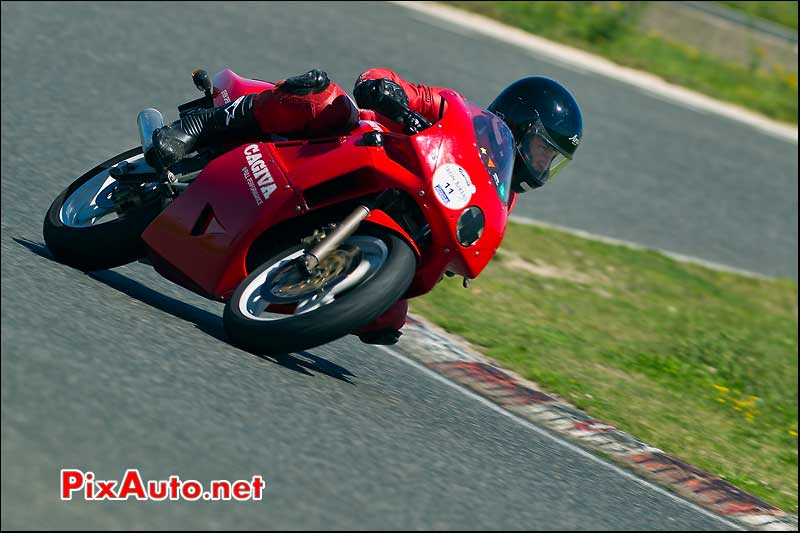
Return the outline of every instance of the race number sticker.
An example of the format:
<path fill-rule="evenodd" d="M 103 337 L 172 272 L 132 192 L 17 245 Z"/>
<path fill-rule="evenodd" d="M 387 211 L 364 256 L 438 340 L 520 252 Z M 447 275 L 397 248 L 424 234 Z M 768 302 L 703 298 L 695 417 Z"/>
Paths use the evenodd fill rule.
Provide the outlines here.
<path fill-rule="evenodd" d="M 459 210 L 465 207 L 469 202 L 472 196 L 476 192 L 476 188 L 472 183 L 465 169 L 456 164 L 445 164 L 438 168 L 435 172 L 433 179 L 433 187 L 436 197 L 442 205 L 450 209 Z"/>

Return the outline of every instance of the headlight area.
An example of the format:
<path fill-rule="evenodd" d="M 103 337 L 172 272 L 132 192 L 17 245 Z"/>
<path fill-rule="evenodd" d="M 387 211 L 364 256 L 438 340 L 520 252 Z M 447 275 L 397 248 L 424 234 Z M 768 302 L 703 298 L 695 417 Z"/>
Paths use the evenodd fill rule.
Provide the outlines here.
<path fill-rule="evenodd" d="M 461 246 L 467 247 L 475 244 L 479 239 L 484 231 L 485 223 L 485 218 L 481 209 L 475 206 L 472 206 L 465 209 L 459 217 L 456 227 L 456 237 Z"/>

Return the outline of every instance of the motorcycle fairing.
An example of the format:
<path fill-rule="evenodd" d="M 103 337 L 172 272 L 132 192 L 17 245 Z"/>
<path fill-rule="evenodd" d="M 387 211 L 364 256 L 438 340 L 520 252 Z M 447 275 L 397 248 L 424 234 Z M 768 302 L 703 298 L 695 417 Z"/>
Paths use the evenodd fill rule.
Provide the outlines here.
<path fill-rule="evenodd" d="M 477 151 L 474 135 L 453 135 L 448 132 L 472 131 L 471 115 L 466 102 L 456 92 L 443 92 L 448 110 L 436 125 L 414 136 L 386 133 L 382 125 L 362 120 L 349 136 L 310 140 L 247 144 L 236 147 L 212 161 L 189 188 L 152 222 L 142 235 L 155 259 L 154 266 L 163 275 L 209 298 L 225 301 L 246 276 L 246 257 L 252 243 L 268 229 L 282 222 L 328 205 L 394 188 L 406 191 L 415 201 L 430 225 L 430 247 L 422 251 L 422 259 L 407 297 L 426 293 L 440 280 L 446 270 L 472 278 L 476 277 L 491 259 L 503 236 L 508 216 L 507 206 L 500 202 Z M 434 176 L 438 169 L 447 164 L 460 166 L 475 189 L 463 209 L 476 205 L 482 208 L 486 217 L 484 234 L 474 246 L 463 247 L 456 240 L 456 224 L 462 209 L 444 209 L 437 203 Z M 215 76 L 215 103 L 221 106 L 223 97 L 232 100 L 249 92 L 256 92 L 273 84 L 240 78 L 227 69 Z M 383 130 L 389 146 L 372 146 L 364 142 L 364 133 Z M 371 220 L 396 231 L 389 218 L 376 213 Z M 418 253 L 415 244 L 403 230 L 401 234 Z M 265 168 L 272 181 L 265 180 Z M 267 185 L 268 198 L 261 187 Z"/>

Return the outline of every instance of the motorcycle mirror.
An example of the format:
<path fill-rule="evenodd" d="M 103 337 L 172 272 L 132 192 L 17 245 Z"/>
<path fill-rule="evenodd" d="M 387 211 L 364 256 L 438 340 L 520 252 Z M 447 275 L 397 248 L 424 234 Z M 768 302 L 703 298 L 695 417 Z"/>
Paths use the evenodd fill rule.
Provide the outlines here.
<path fill-rule="evenodd" d="M 197 69 L 192 73 L 192 77 L 195 85 L 198 89 L 202 91 L 208 96 L 212 96 L 212 83 L 209 77 L 207 72 L 203 69 Z"/>

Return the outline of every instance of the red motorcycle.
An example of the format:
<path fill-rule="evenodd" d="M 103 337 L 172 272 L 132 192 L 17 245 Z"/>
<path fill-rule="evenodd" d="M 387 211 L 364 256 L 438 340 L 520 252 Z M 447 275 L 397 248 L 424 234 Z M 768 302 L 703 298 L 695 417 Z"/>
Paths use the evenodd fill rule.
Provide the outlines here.
<path fill-rule="evenodd" d="M 80 177 L 55 199 L 44 220 L 44 242 L 59 261 L 83 270 L 110 268 L 138 260 L 151 264 L 162 276 L 207 298 L 225 302 L 224 327 L 234 345 L 271 355 L 302 350 L 340 338 L 380 316 L 398 300 L 426 294 L 446 274 L 464 276 L 465 285 L 485 268 L 500 244 L 507 224 L 515 147 L 511 132 L 502 120 L 453 92 L 445 92 L 446 109 L 439 121 L 413 134 L 394 133 L 375 121 L 361 120 L 347 136 L 298 140 L 270 138 L 268 142 L 237 142 L 233 139 L 198 152 L 165 170 L 147 165 L 142 152 L 150 147 L 153 129 L 163 126 L 163 117 L 153 108 L 140 112 L 138 121 L 142 146 L 113 157 Z M 205 96 L 178 107 L 180 115 L 229 103 L 241 96 L 274 86 L 268 82 L 243 78 L 226 69 L 214 76 L 213 85 L 204 70 L 192 75 Z"/>

